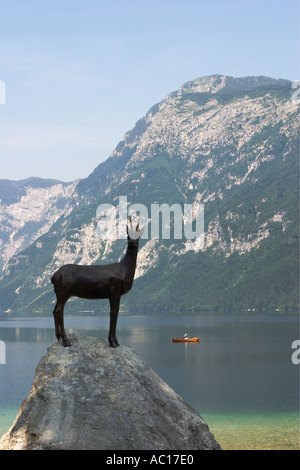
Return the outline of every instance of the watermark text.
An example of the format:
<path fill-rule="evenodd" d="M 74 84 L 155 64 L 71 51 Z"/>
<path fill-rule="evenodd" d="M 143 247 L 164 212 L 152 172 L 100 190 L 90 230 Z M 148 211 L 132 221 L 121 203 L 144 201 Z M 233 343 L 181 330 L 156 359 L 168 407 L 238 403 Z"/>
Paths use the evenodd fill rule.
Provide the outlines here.
<path fill-rule="evenodd" d="M 135 203 L 129 206 L 126 196 L 119 196 L 119 202 L 117 206 L 107 203 L 99 205 L 96 212 L 97 225 L 96 230 L 98 235 L 101 240 L 127 239 L 127 232 L 126 228 L 129 218 L 139 220 L 140 227 L 145 227 L 141 239 L 161 239 L 168 240 L 172 237 L 176 240 L 186 239 L 186 248 L 189 250 L 201 249 L 201 244 L 204 240 L 204 205 L 199 203 L 189 204 L 183 204 L 183 208 L 180 204 L 174 203 L 171 205 L 154 203 L 150 205 L 150 212 L 145 204 Z"/>
<path fill-rule="evenodd" d="M 0 80 L 0 104 L 6 104 L 6 85 L 4 81 L 2 80 Z"/>
<path fill-rule="evenodd" d="M 300 80 L 299 80 L 292 82 L 292 89 L 296 89 L 297 90 L 293 92 L 292 96 L 292 100 L 293 104 L 300 104 Z"/>
<path fill-rule="evenodd" d="M 292 349 L 295 349 L 291 357 L 292 363 L 295 365 L 299 365 L 300 363 L 300 340 L 294 340 L 291 346 Z"/>
<path fill-rule="evenodd" d="M 6 346 L 4 342 L 0 340 L 0 364 L 6 364 Z"/>

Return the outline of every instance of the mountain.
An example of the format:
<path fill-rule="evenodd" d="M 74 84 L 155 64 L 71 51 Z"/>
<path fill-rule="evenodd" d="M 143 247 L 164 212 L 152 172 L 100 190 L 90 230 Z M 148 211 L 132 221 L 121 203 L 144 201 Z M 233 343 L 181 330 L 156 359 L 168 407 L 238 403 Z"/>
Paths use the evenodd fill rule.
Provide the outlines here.
<path fill-rule="evenodd" d="M 0 180 L 0 272 L 5 268 L 7 263 L 13 256 L 29 246 L 44 233 L 47 233 L 53 224 L 61 215 L 66 213 L 66 207 L 70 204 L 72 195 L 77 183 L 65 183 L 54 180 L 47 180 L 33 177 L 25 180 L 16 181 L 4 180 Z"/>
<path fill-rule="evenodd" d="M 52 207 L 60 204 L 60 209 L 41 233 L 36 232 L 31 244 L 7 260 L 0 279 L 0 306 L 1 310 L 16 309 L 31 310 L 42 309 L 48 312 L 53 309 L 54 296 L 50 279 L 53 272 L 61 265 L 67 263 L 90 264 L 116 262 L 125 250 L 126 240 L 106 241 L 98 239 L 96 211 L 100 204 L 108 203 L 118 208 L 119 196 L 126 196 L 129 205 L 136 203 L 145 205 L 150 210 L 151 204 L 204 204 L 204 237 L 195 250 L 190 250 L 187 239 L 176 240 L 172 231 L 170 240 L 156 239 L 141 240 L 133 289 L 123 299 L 121 309 L 129 311 L 185 311 L 254 309 L 258 310 L 298 308 L 299 304 L 298 291 L 299 273 L 298 269 L 299 227 L 298 173 L 299 167 L 298 134 L 299 128 L 298 107 L 292 100 L 291 81 L 260 77 L 234 78 L 217 74 L 188 82 L 157 104 L 127 133 L 108 159 L 99 165 L 89 177 L 58 190 Z M 75 300 L 68 302 L 66 310 L 92 309 L 108 311 L 108 302 Z M 46 196 L 43 207 L 52 199 Z M 0 230 L 5 230 L 1 221 Z"/>

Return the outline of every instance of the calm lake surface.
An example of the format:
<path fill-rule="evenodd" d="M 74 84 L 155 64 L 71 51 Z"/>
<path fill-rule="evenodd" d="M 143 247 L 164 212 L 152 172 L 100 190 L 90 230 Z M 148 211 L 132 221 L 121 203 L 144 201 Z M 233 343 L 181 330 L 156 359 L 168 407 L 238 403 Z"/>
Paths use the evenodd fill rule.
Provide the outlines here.
<path fill-rule="evenodd" d="M 291 347 L 293 340 L 300 339 L 298 315 L 284 314 L 258 314 L 222 315 L 209 314 L 196 316 L 118 316 L 118 338 L 121 345 L 129 345 L 186 401 L 204 418 L 223 449 L 299 449 L 299 366 L 292 363 L 291 356 L 294 351 Z M 35 369 L 41 357 L 55 340 L 52 317 L 29 318 L 11 315 L 0 315 L 0 339 L 6 343 L 6 364 L 0 366 L 0 436 L 10 427 L 22 402 L 28 396 L 34 377 Z M 107 339 L 109 318 L 88 314 L 84 316 L 65 316 L 65 327 L 70 332 L 79 332 Z M 200 337 L 200 342 L 192 344 L 172 344 L 170 337 L 182 337 L 184 333 Z"/>

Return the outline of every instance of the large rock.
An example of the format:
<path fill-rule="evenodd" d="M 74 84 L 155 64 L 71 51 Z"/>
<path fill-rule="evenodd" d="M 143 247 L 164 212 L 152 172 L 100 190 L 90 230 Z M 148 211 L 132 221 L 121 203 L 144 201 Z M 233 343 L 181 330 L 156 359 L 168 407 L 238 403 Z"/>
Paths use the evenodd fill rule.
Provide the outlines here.
<path fill-rule="evenodd" d="M 110 348 L 105 342 L 92 336 L 70 335 L 71 347 L 66 349 L 58 343 L 52 345 L 37 367 L 34 382 L 28 398 L 24 401 L 12 427 L 0 440 L 0 449 L 44 450 L 57 449 L 98 449 L 115 450 L 132 449 L 167 450 L 220 449 L 204 420 L 192 409 L 129 347 Z"/>

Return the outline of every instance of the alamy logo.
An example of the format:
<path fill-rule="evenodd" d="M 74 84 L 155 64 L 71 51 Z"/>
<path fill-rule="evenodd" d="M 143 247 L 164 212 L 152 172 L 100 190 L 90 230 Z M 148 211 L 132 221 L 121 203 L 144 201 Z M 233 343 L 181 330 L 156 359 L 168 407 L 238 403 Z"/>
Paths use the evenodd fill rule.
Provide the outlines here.
<path fill-rule="evenodd" d="M 127 200 L 127 196 L 119 196 L 119 203 L 117 207 L 111 204 L 102 204 L 98 206 L 96 214 L 97 226 L 96 230 L 98 235 L 101 240 L 106 240 L 127 239 L 127 234 L 126 227 L 129 218 L 140 218 L 140 226 L 144 226 L 144 232 L 141 239 L 170 239 L 172 234 L 174 239 L 186 239 L 186 248 L 189 250 L 197 250 L 201 249 L 204 242 L 204 205 L 196 203 L 192 204 L 184 204 L 183 207 L 179 204 L 175 203 L 173 205 L 153 203 L 150 208 L 150 214 L 148 208 L 144 204 L 136 203 L 129 206 Z"/>
<path fill-rule="evenodd" d="M 0 364 L 6 364 L 6 346 L 4 342 L 0 340 Z"/>
<path fill-rule="evenodd" d="M 296 349 L 295 350 L 292 355 L 291 359 L 293 364 L 295 365 L 299 365 L 300 363 L 300 340 L 294 340 L 291 346 L 292 349 Z"/>
<path fill-rule="evenodd" d="M 0 104 L 6 104 L 6 86 L 4 81 L 0 80 Z"/>
<path fill-rule="evenodd" d="M 292 82 L 292 89 L 296 89 L 297 90 L 293 92 L 292 97 L 292 102 L 295 104 L 300 104 L 300 80 L 299 80 Z"/>

